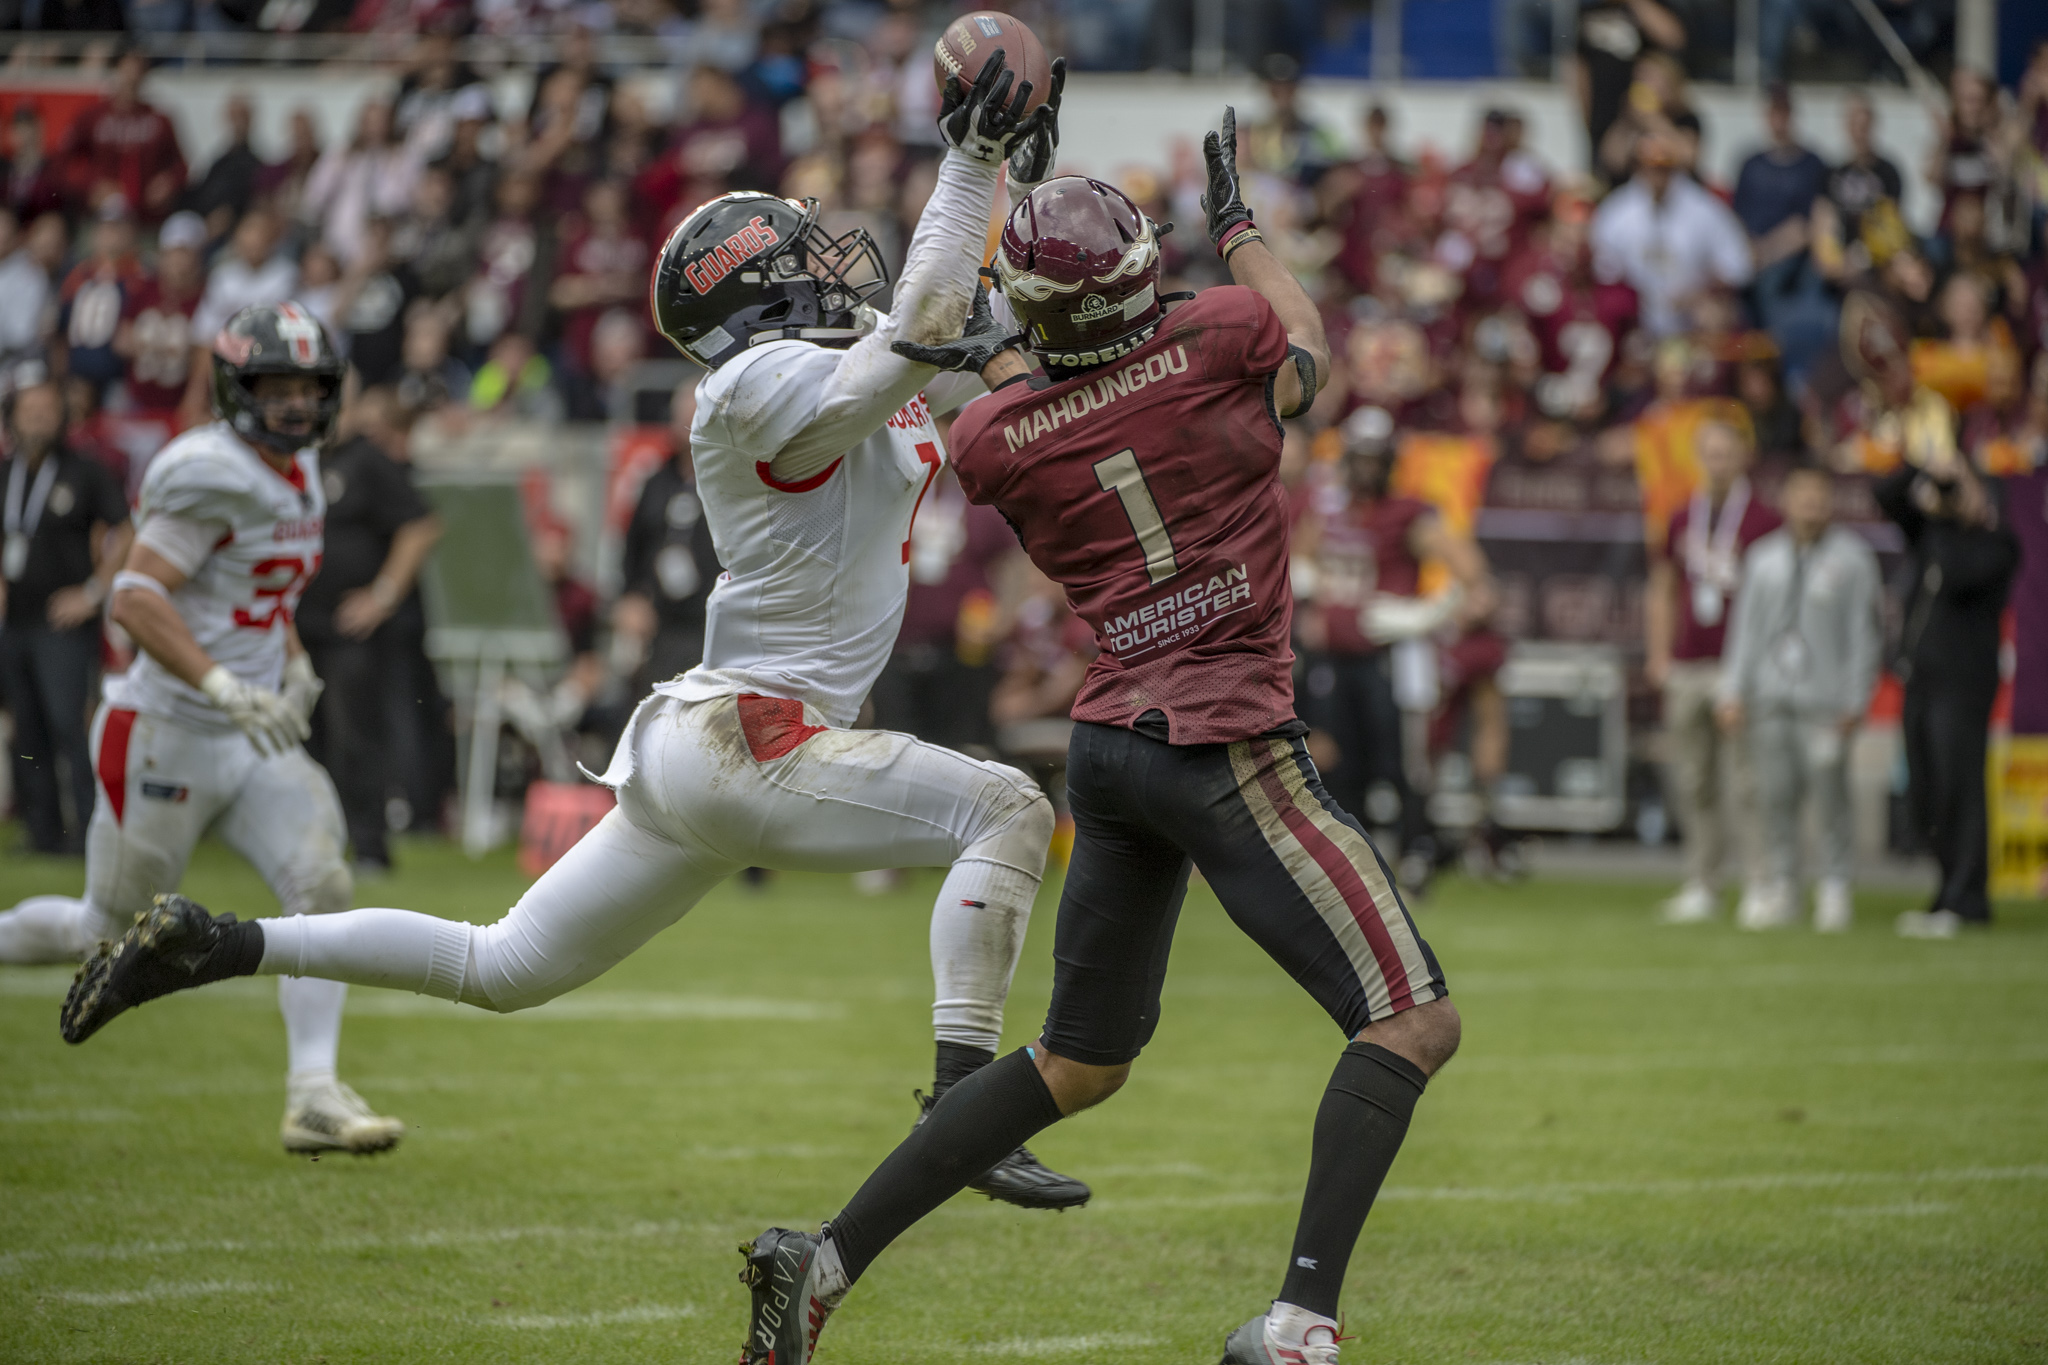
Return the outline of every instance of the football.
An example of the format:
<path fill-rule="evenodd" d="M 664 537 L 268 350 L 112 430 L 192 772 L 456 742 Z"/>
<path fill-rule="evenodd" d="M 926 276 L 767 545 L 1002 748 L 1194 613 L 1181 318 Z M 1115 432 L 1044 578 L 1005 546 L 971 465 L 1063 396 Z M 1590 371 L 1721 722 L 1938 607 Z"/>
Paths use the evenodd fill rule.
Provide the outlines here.
<path fill-rule="evenodd" d="M 1015 74 L 1015 83 L 1030 82 L 1032 88 L 1026 108 L 1035 108 L 1045 101 L 1050 86 L 1050 63 L 1042 43 L 1026 24 L 1010 14 L 988 10 L 966 13 L 948 25 L 934 47 L 934 74 L 941 91 L 954 76 L 969 86 L 977 79 L 990 55 L 998 49 L 1005 51 L 1006 70 Z M 1018 85 L 1011 85 L 1012 99 Z"/>

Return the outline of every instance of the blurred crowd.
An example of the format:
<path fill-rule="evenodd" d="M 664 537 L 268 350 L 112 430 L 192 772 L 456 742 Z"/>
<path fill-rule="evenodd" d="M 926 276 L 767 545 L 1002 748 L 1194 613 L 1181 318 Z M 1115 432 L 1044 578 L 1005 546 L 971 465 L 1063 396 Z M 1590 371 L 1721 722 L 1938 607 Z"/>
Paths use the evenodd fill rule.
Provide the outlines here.
<path fill-rule="evenodd" d="M 1731 432 L 1763 502 L 1792 462 L 1831 470 L 1834 509 L 1853 521 L 1879 518 L 1871 481 L 1905 468 L 1991 480 L 2036 471 L 2048 456 L 2048 47 L 2013 91 L 1959 67 L 1932 118 L 1941 133 L 1927 165 L 1902 165 L 1868 101 L 1843 104 L 1848 158 L 1833 164 L 1804 145 L 1801 111 L 1782 87 L 1764 92 L 1768 136 L 1729 185 L 1704 177 L 1678 7 L 1616 0 L 1584 7 L 1576 88 L 1592 152 L 1587 166 L 1547 165 L 1512 107 L 1489 110 L 1469 132 L 1404 127 L 1393 107 L 1370 106 L 1353 141 L 1305 110 L 1292 57 L 1265 59 L 1263 107 L 1241 111 L 1241 163 L 1264 236 L 1321 303 L 1337 359 L 1332 383 L 1288 433 L 1286 476 L 1298 504 L 1301 689 L 1335 793 L 1428 862 L 1441 857 L 1415 790 L 1432 757 L 1459 746 L 1482 797 L 1505 763 L 1505 718 L 1493 679 L 1513 638 L 1599 639 L 1629 649 L 1652 693 L 1669 679 L 1672 643 L 1659 637 L 1649 566 L 1685 559 L 1669 532 L 1702 487 L 1701 433 Z M 194 166 L 144 87 L 150 63 L 133 52 L 110 62 L 105 99 L 52 136 L 33 101 L 17 102 L 0 139 L 0 361 L 41 360 L 62 387 L 66 444 L 101 462 L 131 495 L 154 448 L 210 411 L 206 339 L 239 307 L 293 297 L 328 324 L 402 463 L 402 432 L 541 420 L 625 420 L 636 366 L 659 355 L 644 312 L 646 270 L 670 226 L 705 198 L 744 187 L 820 199 L 828 229 L 864 225 L 897 262 L 936 175 L 935 91 L 926 54 L 942 6 L 625 2 L 602 7 L 391 5 L 370 0 L 305 22 L 415 32 L 394 86 L 335 129 L 298 110 L 282 160 L 254 151 L 248 101 L 227 102 L 228 146 Z M 912 596 L 897 653 L 872 698 L 873 723 L 1051 763 L 1063 742 L 1037 723 L 1062 717 L 1093 645 L 996 519 L 942 481 L 925 501 L 911 541 Z M 577 576 L 569 525 L 533 499 L 533 538 L 578 657 L 568 682 L 526 713 L 582 727 L 597 750 L 641 689 L 690 660 L 715 572 L 681 440 L 641 488 L 614 601 Z M 1542 569 L 1487 561 L 1484 508 L 1640 514 L 1637 557 L 1547 583 Z M 1201 165 L 1191 140 L 1169 165 L 1102 168 L 1162 224 L 1170 289 L 1225 281 L 1200 232 Z M 688 59 L 670 117 L 658 119 L 592 40 L 604 27 L 676 37 Z M 517 108 L 458 55 L 457 32 L 558 31 L 556 53 Z M 1397 686 L 1390 640 L 1434 640 L 1425 679 Z M 1436 604 L 1374 629 L 1360 591 Z M 1901 203 L 1916 176 L 1939 202 L 1931 232 L 1914 232 Z M 175 26 L 203 22 L 207 7 L 176 2 Z"/>

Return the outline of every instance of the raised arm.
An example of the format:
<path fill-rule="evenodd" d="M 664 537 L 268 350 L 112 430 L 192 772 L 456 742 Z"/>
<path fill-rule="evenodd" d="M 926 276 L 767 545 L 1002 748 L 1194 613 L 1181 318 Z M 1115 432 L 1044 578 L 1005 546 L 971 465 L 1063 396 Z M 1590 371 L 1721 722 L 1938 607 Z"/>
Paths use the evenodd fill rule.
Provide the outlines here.
<path fill-rule="evenodd" d="M 949 147 L 941 162 L 937 183 L 912 236 L 892 306 L 875 331 L 855 342 L 820 394 L 815 416 L 770 459 L 771 472 L 778 480 L 795 481 L 816 474 L 880 426 L 930 380 L 937 369 L 891 352 L 897 340 L 930 347 L 958 337 L 974 291 L 1003 162 L 1018 139 L 1035 135 L 1047 120 L 1040 110 L 1024 114 L 1030 83 L 1026 82 L 1011 96 L 1012 81 L 999 50 L 985 65 L 974 86 L 962 92 L 955 81 L 942 108 L 939 128 Z"/>
<path fill-rule="evenodd" d="M 1281 417 L 1294 417 L 1306 412 L 1331 371 L 1329 346 L 1319 313 L 1299 283 L 1266 246 L 1241 195 L 1236 160 L 1237 135 L 1234 108 L 1226 106 L 1221 133 L 1206 133 L 1203 144 L 1209 179 L 1202 201 L 1207 217 L 1209 235 L 1237 283 L 1258 292 L 1271 305 L 1287 333 L 1290 361 L 1279 370 L 1274 382 L 1274 400 Z"/>

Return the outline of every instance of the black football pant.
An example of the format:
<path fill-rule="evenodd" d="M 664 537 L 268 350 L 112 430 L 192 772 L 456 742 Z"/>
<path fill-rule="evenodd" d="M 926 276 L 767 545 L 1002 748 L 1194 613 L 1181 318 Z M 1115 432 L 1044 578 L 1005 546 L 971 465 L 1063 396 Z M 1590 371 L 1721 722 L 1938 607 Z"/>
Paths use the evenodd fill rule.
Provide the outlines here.
<path fill-rule="evenodd" d="M 1909 774 L 1909 807 L 1916 830 L 1937 861 L 1941 880 L 1931 908 L 1950 910 L 1967 921 L 1988 922 L 1991 913 L 1988 895 L 1989 839 L 1986 765 L 1989 726 L 1995 693 L 1994 687 L 1909 683 L 1904 695 L 1902 727 Z"/>
<path fill-rule="evenodd" d="M 96 797 L 89 738 L 89 715 L 96 698 L 95 680 L 99 663 L 101 629 L 96 622 L 66 631 L 38 625 L 0 627 L 0 700 L 13 717 L 12 770 L 17 805 L 32 848 L 44 853 L 81 852 Z M 67 836 L 65 785 L 73 818 Z M 60 784 L 60 759 L 66 781 Z"/>
<path fill-rule="evenodd" d="M 308 752 L 330 772 L 341 803 L 355 860 L 389 864 L 386 805 L 390 791 L 392 733 L 388 671 L 393 659 L 386 630 L 381 629 L 362 641 L 339 635 L 304 639 L 316 672 L 326 685 L 313 716 Z"/>
<path fill-rule="evenodd" d="M 1156 1028 L 1171 942 L 1192 867 L 1199 866 L 1232 920 L 1314 997 L 1349 1039 L 1368 1024 L 1447 994 L 1442 973 L 1361 824 L 1329 798 L 1300 737 L 1264 736 L 1239 743 L 1173 746 L 1122 728 L 1079 723 L 1070 742 L 1067 781 L 1076 841 L 1061 900 L 1055 937 L 1055 979 L 1043 1041 L 1054 1054 L 1086 1064 L 1112 1067 L 1135 1059 Z"/>

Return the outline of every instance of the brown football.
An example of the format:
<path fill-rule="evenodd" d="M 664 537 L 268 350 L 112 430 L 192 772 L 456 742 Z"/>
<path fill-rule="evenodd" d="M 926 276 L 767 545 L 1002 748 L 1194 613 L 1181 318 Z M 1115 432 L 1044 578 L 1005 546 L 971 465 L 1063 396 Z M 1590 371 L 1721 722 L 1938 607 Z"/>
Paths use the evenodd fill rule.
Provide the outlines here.
<path fill-rule="evenodd" d="M 1003 12 L 983 10 L 962 15 L 948 25 L 934 47 L 935 78 L 943 92 L 948 80 L 955 77 L 970 86 L 980 74 L 990 54 L 999 49 L 1005 52 L 1005 70 L 1013 74 L 1011 99 L 1020 83 L 1030 81 L 1032 88 L 1026 108 L 1035 108 L 1044 102 L 1049 90 L 1050 64 L 1042 43 L 1022 21 Z"/>

